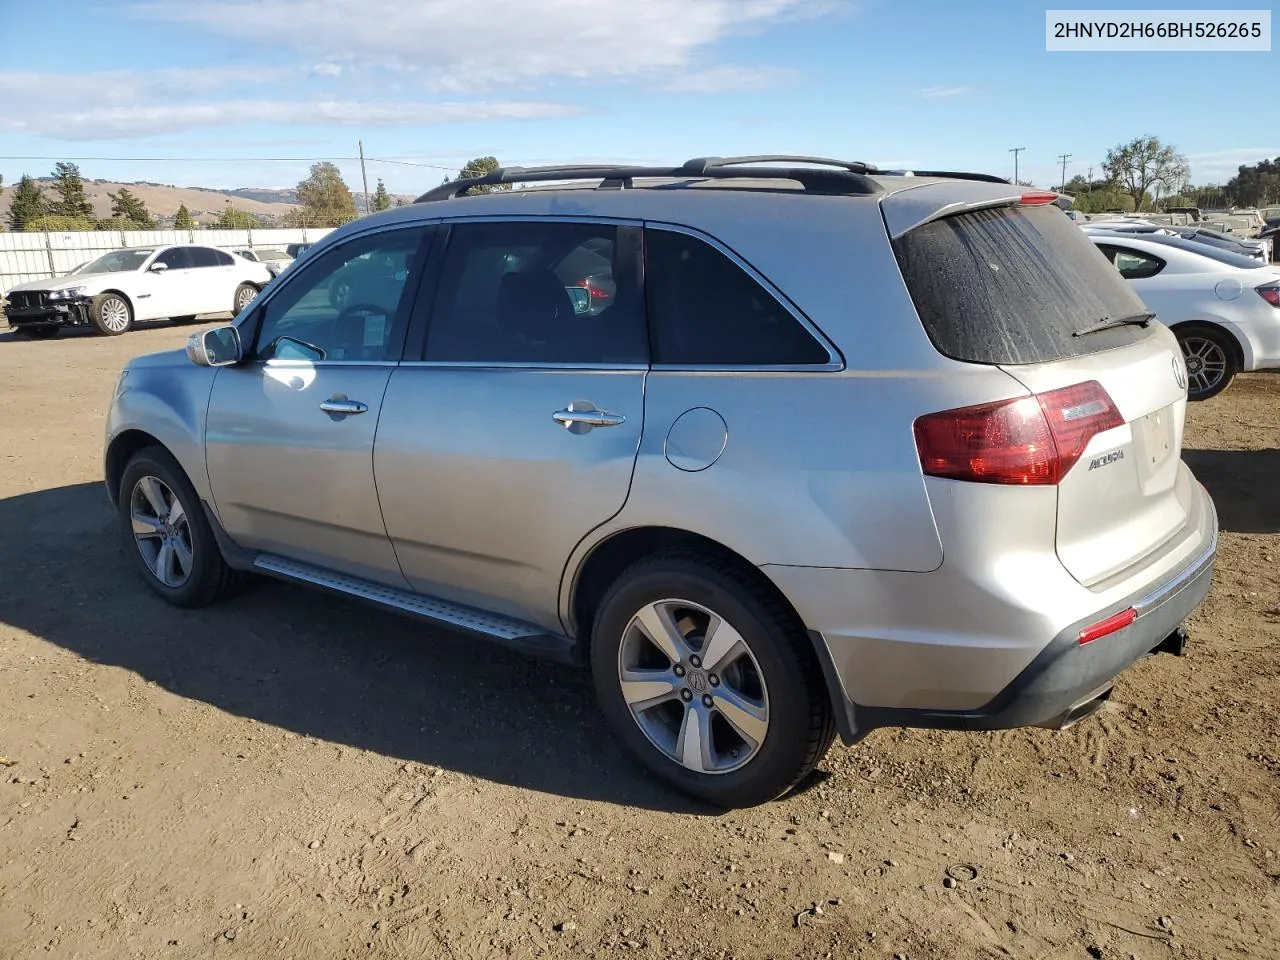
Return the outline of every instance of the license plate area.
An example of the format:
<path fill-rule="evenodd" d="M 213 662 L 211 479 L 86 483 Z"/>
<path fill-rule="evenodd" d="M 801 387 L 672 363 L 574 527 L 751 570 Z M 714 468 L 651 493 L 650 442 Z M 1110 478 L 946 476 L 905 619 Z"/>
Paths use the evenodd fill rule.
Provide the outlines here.
<path fill-rule="evenodd" d="M 1158 472 L 1171 458 L 1174 445 L 1173 429 L 1174 415 L 1172 408 L 1164 408 L 1135 420 L 1132 426 L 1137 454 L 1144 476 L 1150 476 Z"/>

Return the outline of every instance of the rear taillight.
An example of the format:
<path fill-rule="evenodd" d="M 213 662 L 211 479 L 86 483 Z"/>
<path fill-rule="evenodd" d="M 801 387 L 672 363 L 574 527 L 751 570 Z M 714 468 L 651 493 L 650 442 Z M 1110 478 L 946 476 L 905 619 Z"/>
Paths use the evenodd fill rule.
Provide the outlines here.
<path fill-rule="evenodd" d="M 913 428 L 923 473 L 930 476 L 984 483 L 1023 485 L 1057 485 L 1077 462 L 1092 438 L 1097 434 L 1123 425 L 1124 421 L 1103 387 L 1095 380 L 1042 394 L 930 414 L 917 419 Z"/>
<path fill-rule="evenodd" d="M 610 299 L 609 293 L 587 279 L 583 279 L 576 285 L 589 293 L 593 300 L 603 300 Z"/>
<path fill-rule="evenodd" d="M 1271 285 L 1260 286 L 1255 288 L 1256 292 L 1273 307 L 1280 308 L 1280 284 L 1269 284 Z"/>

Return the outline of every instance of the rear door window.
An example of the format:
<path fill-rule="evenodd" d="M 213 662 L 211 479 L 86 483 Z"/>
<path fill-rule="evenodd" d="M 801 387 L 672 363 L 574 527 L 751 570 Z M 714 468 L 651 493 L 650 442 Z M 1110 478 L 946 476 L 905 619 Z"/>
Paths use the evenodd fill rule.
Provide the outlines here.
<path fill-rule="evenodd" d="M 1159 273 L 1165 267 L 1165 261 L 1154 256 L 1126 247 L 1111 245 L 1099 245 L 1099 249 L 1111 259 L 1121 276 L 1129 280 L 1149 278 Z"/>
<path fill-rule="evenodd" d="M 1012 365 L 1056 361 L 1127 345 L 1151 335 L 1151 326 L 1121 325 L 1079 337 L 1076 332 L 1103 322 L 1146 314 L 1147 308 L 1090 240 L 1057 207 L 1045 205 L 977 210 L 939 219 L 912 230 L 893 242 L 895 254 L 920 319 L 938 352 L 965 362 Z"/>
<path fill-rule="evenodd" d="M 649 320 L 655 349 L 654 364 L 705 366 L 784 366 L 826 364 L 833 360 L 828 351 L 783 304 L 745 270 L 706 241 L 681 232 L 646 227 L 645 236 L 645 273 Z"/>

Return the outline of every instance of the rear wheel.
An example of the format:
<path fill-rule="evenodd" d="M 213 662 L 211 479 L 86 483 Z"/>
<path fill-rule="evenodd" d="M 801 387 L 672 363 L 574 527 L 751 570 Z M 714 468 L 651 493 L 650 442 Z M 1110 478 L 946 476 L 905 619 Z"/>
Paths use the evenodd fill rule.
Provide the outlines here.
<path fill-rule="evenodd" d="M 237 315 L 256 297 L 259 291 L 253 284 L 243 283 L 237 288 L 234 299 L 234 307 L 233 312 Z"/>
<path fill-rule="evenodd" d="M 1215 328 L 1206 326 L 1189 326 L 1177 329 L 1176 334 L 1187 367 L 1188 399 L 1195 401 L 1206 400 L 1224 391 L 1232 382 L 1239 369 L 1235 344 L 1229 335 Z"/>
<path fill-rule="evenodd" d="M 122 295 L 114 293 L 104 293 L 95 297 L 90 307 L 90 319 L 100 333 L 110 336 L 123 334 L 132 327 L 133 315 L 131 306 Z"/>
<path fill-rule="evenodd" d="M 824 756 L 834 736 L 833 717 L 810 642 L 794 616 L 770 588 L 754 576 L 715 556 L 679 553 L 639 561 L 621 576 L 601 602 L 592 633 L 591 662 L 598 699 L 609 724 L 631 754 L 663 781 L 684 792 L 721 807 L 747 807 L 777 798 L 803 779 Z"/>

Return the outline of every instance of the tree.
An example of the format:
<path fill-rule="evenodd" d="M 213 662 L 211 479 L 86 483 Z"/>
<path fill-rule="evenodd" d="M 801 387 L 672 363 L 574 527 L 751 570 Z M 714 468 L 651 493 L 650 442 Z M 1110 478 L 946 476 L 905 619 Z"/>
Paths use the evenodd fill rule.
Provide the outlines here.
<path fill-rule="evenodd" d="M 27 221 L 24 228 L 25 232 L 39 232 L 43 231 L 58 232 L 84 232 L 97 230 L 98 226 L 94 220 L 81 217 L 70 217 L 58 214 L 46 214 Z"/>
<path fill-rule="evenodd" d="M 31 222 L 49 213 L 49 203 L 39 183 L 29 175 L 24 174 L 17 185 L 12 190 L 12 196 L 8 216 L 10 228 L 16 232 L 25 231 Z"/>
<path fill-rule="evenodd" d="M 493 156 L 473 158 L 462 168 L 457 179 L 461 180 L 480 177 L 500 168 L 500 162 Z M 468 192 L 474 194 L 511 190 L 511 184 L 497 184 L 495 185 L 483 185 L 470 188 Z M 447 177 L 444 182 L 450 182 Z"/>
<path fill-rule="evenodd" d="M 1177 153 L 1173 145 L 1165 145 L 1155 136 L 1145 135 L 1125 144 L 1118 145 L 1109 150 L 1102 165 L 1109 179 L 1123 188 L 1133 200 L 1135 210 L 1141 210 L 1149 188 L 1162 185 L 1170 194 L 1181 190 L 1189 175 L 1189 167 L 1185 157 Z"/>
<path fill-rule="evenodd" d="M 1225 191 L 1236 205 L 1252 207 L 1269 205 L 1280 201 L 1280 157 L 1273 160 L 1263 159 L 1257 164 L 1239 166 L 1237 173 L 1225 186 Z"/>
<path fill-rule="evenodd" d="M 144 202 L 126 188 L 122 187 L 118 193 L 108 193 L 109 198 L 112 202 L 112 218 L 126 221 L 139 226 L 122 228 L 131 229 L 154 230 L 156 225 Z"/>
<path fill-rule="evenodd" d="M 228 202 L 215 224 L 216 229 L 251 229 L 258 225 L 257 218 L 249 212 L 236 209 Z"/>
<path fill-rule="evenodd" d="M 51 212 L 56 215 L 78 219 L 93 219 L 93 208 L 85 193 L 83 180 L 77 164 L 60 162 L 55 165 L 53 176 L 53 188 L 58 197 L 52 205 Z"/>
<path fill-rule="evenodd" d="M 336 227 L 355 219 L 357 215 L 354 199 L 338 168 L 330 162 L 319 162 L 311 166 L 309 176 L 298 184 L 297 191 L 301 208 L 294 220 L 300 220 L 303 226 Z"/>
<path fill-rule="evenodd" d="M 174 228 L 178 230 L 188 230 L 195 229 L 196 223 L 185 204 L 181 204 L 176 214 Z"/>
<path fill-rule="evenodd" d="M 378 179 L 372 202 L 372 209 L 375 211 L 382 211 L 390 208 L 391 204 L 391 199 L 386 189 L 382 179 Z"/>

